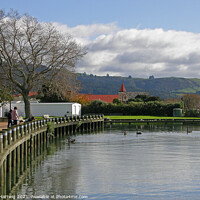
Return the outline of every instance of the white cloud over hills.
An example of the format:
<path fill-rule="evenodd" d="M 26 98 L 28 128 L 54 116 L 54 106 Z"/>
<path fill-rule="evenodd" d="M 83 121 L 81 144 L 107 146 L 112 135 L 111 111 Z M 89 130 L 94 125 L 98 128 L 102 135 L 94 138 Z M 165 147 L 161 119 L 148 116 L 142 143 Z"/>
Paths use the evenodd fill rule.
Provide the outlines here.
<path fill-rule="evenodd" d="M 74 27 L 69 27 L 65 25 L 54 23 L 55 26 L 62 32 L 69 33 L 80 43 L 87 49 L 87 55 L 79 63 L 76 68 L 76 72 L 85 72 L 90 74 L 103 75 L 107 74 L 125 76 L 131 75 L 133 77 L 147 77 L 152 74 L 156 77 L 167 77 L 171 76 L 180 77 L 200 77 L 200 72 L 199 68 L 200 64 L 200 34 L 189 32 L 177 31 L 173 30 L 165 31 L 162 29 L 120 29 L 115 23 L 107 24 L 102 24 L 82 25 Z"/>

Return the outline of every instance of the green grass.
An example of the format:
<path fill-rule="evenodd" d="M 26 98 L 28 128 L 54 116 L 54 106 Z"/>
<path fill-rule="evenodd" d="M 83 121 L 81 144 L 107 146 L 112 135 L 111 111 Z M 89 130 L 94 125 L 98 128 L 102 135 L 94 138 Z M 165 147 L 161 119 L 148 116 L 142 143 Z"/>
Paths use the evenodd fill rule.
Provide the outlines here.
<path fill-rule="evenodd" d="M 104 118 L 117 119 L 200 119 L 200 117 L 169 117 L 153 116 L 104 116 Z"/>

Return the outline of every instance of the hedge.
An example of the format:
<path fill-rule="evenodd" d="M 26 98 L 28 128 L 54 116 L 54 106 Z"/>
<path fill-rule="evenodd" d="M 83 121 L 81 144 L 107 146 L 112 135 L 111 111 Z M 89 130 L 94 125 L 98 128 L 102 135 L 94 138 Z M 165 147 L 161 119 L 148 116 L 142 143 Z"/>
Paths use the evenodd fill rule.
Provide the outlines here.
<path fill-rule="evenodd" d="M 132 102 L 128 104 L 113 104 L 109 103 L 109 104 L 101 102 L 102 101 L 95 101 L 90 104 L 82 107 L 82 114 L 97 114 L 112 115 L 117 113 L 123 115 L 142 115 L 161 116 L 173 116 L 173 109 L 176 108 L 181 108 L 181 104 L 179 103 L 168 103 L 168 104 L 161 102 L 156 101 L 152 102 Z"/>

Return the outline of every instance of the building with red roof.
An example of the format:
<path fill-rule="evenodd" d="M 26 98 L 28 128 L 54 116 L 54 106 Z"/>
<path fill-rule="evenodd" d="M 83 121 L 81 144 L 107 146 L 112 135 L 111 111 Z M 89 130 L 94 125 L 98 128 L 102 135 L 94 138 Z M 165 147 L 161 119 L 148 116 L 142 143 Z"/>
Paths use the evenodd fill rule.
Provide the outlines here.
<path fill-rule="evenodd" d="M 89 95 L 89 100 L 92 101 L 99 100 L 103 102 L 110 103 L 112 103 L 115 98 L 118 99 L 119 99 L 119 95 Z"/>
<path fill-rule="evenodd" d="M 14 100 L 17 101 L 23 101 L 23 96 L 20 94 L 16 94 L 18 95 L 12 95 L 14 96 Z M 31 98 L 33 98 L 38 95 L 38 93 L 34 91 L 32 91 L 34 92 L 30 91 L 28 96 Z"/>
<path fill-rule="evenodd" d="M 126 92 L 126 90 L 123 82 L 121 88 L 119 92 Z"/>
<path fill-rule="evenodd" d="M 138 95 L 147 95 L 150 93 L 144 92 L 127 92 L 125 88 L 124 83 L 122 83 L 120 90 L 118 93 L 118 95 L 89 95 L 89 100 L 92 101 L 99 100 L 103 102 L 109 103 L 113 103 L 113 101 L 115 98 L 118 99 L 123 102 L 127 102 L 129 98 L 134 98 Z"/>

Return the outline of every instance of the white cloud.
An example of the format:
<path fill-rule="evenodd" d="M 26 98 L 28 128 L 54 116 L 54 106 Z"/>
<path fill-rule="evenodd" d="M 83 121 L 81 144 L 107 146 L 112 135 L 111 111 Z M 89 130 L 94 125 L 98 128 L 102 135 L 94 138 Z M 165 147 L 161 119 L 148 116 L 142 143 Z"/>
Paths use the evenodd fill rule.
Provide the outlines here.
<path fill-rule="evenodd" d="M 126 76 L 131 75 L 134 77 L 147 77 L 152 74 L 158 77 L 174 76 L 181 77 L 198 77 L 200 74 L 199 70 L 200 60 L 200 34 L 195 34 L 195 33 L 171 30 L 165 31 L 162 29 L 145 29 L 141 30 L 135 29 L 120 29 L 115 23 L 107 24 L 79 25 L 81 26 L 70 27 L 56 23 L 53 24 L 63 33 L 70 33 L 79 42 L 85 47 L 87 48 L 88 53 L 78 65 L 76 71 L 79 72 L 83 72 L 92 73 L 98 75 L 105 75 L 108 73 L 111 75 L 119 75 Z"/>

